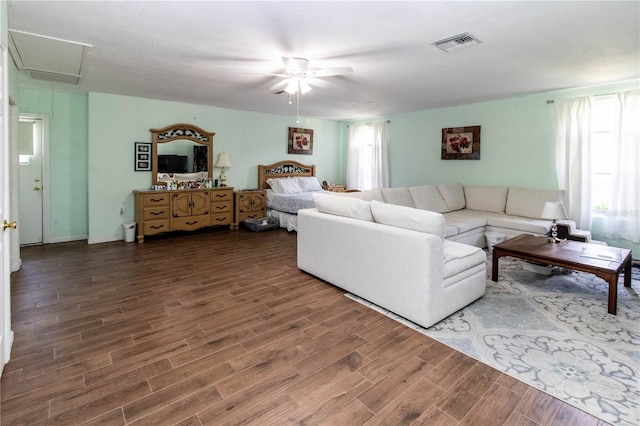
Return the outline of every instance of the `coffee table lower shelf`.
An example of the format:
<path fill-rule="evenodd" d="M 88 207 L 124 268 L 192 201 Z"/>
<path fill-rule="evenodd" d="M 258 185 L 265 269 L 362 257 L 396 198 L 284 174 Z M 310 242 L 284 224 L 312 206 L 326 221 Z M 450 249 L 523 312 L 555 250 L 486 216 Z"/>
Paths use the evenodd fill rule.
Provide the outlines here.
<path fill-rule="evenodd" d="M 624 287 L 631 287 L 631 250 L 575 241 L 567 241 L 556 243 L 548 242 L 547 238 L 523 234 L 495 245 L 493 249 L 492 272 L 492 278 L 493 282 L 498 282 L 498 262 L 500 257 L 509 256 L 537 263 L 556 266 L 594 274 L 607 282 L 609 287 L 608 292 L 608 314 L 617 315 L 617 285 L 619 273 L 624 270 Z M 588 257 L 584 255 L 585 251 L 591 253 L 598 253 L 601 257 Z M 621 259 L 617 261 L 609 260 L 608 259 Z"/>

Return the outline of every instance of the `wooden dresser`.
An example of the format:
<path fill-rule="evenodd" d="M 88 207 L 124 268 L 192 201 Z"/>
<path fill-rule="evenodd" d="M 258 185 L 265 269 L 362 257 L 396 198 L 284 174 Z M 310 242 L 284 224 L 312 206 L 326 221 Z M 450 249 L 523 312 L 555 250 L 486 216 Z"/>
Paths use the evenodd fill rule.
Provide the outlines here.
<path fill-rule="evenodd" d="M 254 190 L 243 190 L 234 192 L 234 204 L 235 208 L 234 219 L 234 228 L 238 228 L 239 223 L 247 219 L 254 219 L 266 217 L 266 190 L 260 189 Z"/>
<path fill-rule="evenodd" d="M 156 190 L 140 190 L 134 191 L 135 199 L 137 230 L 137 238 L 140 243 L 144 241 L 144 236 L 153 235 L 165 232 L 176 231 L 190 231 L 210 226 L 227 225 L 233 230 L 233 187 L 228 187 L 216 188 L 154 191 Z"/>

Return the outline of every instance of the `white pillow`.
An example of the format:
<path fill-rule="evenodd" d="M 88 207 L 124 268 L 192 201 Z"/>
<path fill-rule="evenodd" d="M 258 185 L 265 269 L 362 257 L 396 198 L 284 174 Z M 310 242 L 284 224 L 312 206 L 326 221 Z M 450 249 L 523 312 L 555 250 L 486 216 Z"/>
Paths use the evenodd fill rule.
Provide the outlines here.
<path fill-rule="evenodd" d="M 375 200 L 371 202 L 371 212 L 376 223 L 402 228 L 435 235 L 442 239 L 444 238 L 445 222 L 443 215 L 436 212 L 409 207 L 379 202 Z"/>
<path fill-rule="evenodd" d="M 315 207 L 321 212 L 336 215 L 373 222 L 373 217 L 371 211 L 371 202 L 349 197 L 345 197 L 337 195 L 315 192 L 312 195 Z"/>
<path fill-rule="evenodd" d="M 316 177 L 295 177 L 296 180 L 302 192 L 317 191 L 321 191 L 322 187 Z"/>
<path fill-rule="evenodd" d="M 278 194 L 291 194 L 300 193 L 301 189 L 296 180 L 289 178 L 279 178 L 275 179 L 271 178 L 266 181 L 273 191 Z"/>

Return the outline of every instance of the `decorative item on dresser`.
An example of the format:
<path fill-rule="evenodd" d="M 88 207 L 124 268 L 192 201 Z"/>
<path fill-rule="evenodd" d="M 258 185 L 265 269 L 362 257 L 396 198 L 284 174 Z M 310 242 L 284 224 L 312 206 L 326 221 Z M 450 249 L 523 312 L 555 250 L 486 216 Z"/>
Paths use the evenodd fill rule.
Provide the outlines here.
<path fill-rule="evenodd" d="M 135 199 L 137 230 L 137 238 L 140 243 L 144 242 L 144 237 L 172 231 L 190 231 L 211 226 L 227 225 L 233 230 L 233 187 L 223 188 L 191 189 L 177 190 L 134 190 Z"/>
<path fill-rule="evenodd" d="M 262 189 L 248 189 L 234 192 L 234 228 L 238 228 L 240 223 L 248 219 L 256 219 L 266 217 L 266 213 L 267 199 L 266 190 Z"/>
<path fill-rule="evenodd" d="M 220 168 L 222 169 L 219 176 L 220 186 L 222 187 L 226 187 L 226 177 L 225 168 L 229 168 L 233 166 L 232 165 L 226 152 L 221 152 L 218 157 L 218 159 L 215 165 L 216 168 Z"/>
<path fill-rule="evenodd" d="M 330 184 L 325 181 L 323 184 L 322 188 L 327 191 L 336 192 L 347 192 L 346 185 L 340 184 Z"/>

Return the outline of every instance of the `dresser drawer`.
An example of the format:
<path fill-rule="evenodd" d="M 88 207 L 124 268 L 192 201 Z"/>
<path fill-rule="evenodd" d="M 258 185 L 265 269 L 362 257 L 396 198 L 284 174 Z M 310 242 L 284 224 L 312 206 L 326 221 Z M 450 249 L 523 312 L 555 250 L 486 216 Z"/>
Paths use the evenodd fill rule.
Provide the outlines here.
<path fill-rule="evenodd" d="M 167 220 L 163 220 L 145 221 L 144 226 L 144 235 L 152 235 L 164 232 L 168 232 L 170 229 L 170 222 L 167 218 Z"/>
<path fill-rule="evenodd" d="M 212 226 L 223 225 L 231 225 L 232 223 L 232 218 L 233 214 L 230 210 L 229 212 L 223 213 L 211 214 L 210 217 L 210 225 Z"/>
<path fill-rule="evenodd" d="M 197 216 L 183 217 L 174 218 L 172 222 L 172 230 L 190 231 L 209 226 L 209 215 L 201 215 Z"/>
<path fill-rule="evenodd" d="M 227 200 L 229 201 L 213 202 L 211 204 L 211 208 L 210 212 L 211 214 L 215 214 L 231 212 L 232 210 L 232 206 L 233 204 L 231 200 Z"/>
<path fill-rule="evenodd" d="M 210 195 L 211 202 L 230 201 L 232 200 L 233 196 L 233 191 L 234 190 L 231 189 L 227 190 L 212 190 L 211 193 L 211 197 Z"/>
<path fill-rule="evenodd" d="M 142 201 L 143 207 L 169 206 L 170 202 L 170 197 L 168 192 L 164 193 L 142 194 Z"/>
<path fill-rule="evenodd" d="M 161 219 L 170 219 L 170 209 L 168 205 L 163 207 L 156 207 L 144 208 L 143 213 L 143 217 L 145 221 L 149 221 Z"/>

